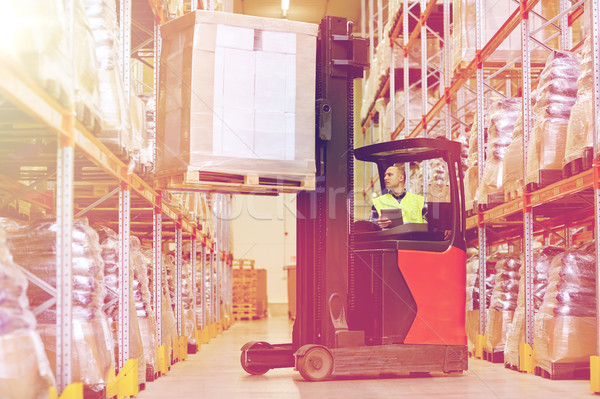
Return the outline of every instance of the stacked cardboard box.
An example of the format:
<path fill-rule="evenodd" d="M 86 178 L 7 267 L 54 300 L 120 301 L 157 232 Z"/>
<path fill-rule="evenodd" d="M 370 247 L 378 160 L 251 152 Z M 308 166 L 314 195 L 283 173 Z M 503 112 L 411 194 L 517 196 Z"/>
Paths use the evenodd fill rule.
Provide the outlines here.
<path fill-rule="evenodd" d="M 269 19 L 229 13 L 197 11 L 167 23 L 161 30 L 163 36 L 158 117 L 158 157 L 157 174 L 164 176 L 194 171 L 210 172 L 218 174 L 248 176 L 252 174 L 267 178 L 282 179 L 305 179 L 315 173 L 314 152 L 316 25 L 277 19 Z"/>

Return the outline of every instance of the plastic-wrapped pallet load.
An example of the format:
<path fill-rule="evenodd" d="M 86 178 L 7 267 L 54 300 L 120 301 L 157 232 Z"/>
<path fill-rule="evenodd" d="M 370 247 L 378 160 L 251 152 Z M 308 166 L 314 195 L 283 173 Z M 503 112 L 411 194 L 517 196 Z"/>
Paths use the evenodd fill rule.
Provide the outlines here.
<path fill-rule="evenodd" d="M 104 301 L 104 312 L 108 318 L 110 324 L 112 335 L 112 349 L 115 359 L 118 359 L 118 333 L 119 311 L 119 293 L 121 288 L 119 284 L 119 249 L 118 234 L 110 228 L 102 226 L 97 228 L 101 251 L 102 260 L 104 261 L 104 283 L 108 291 Z M 129 294 L 130 298 L 129 307 L 129 358 L 133 358 L 138 359 L 138 383 L 145 383 L 146 379 L 146 368 L 144 354 L 144 349 L 136 308 L 136 301 L 133 286 L 136 285 L 133 263 L 130 258 L 130 281 Z"/>
<path fill-rule="evenodd" d="M 455 0 L 453 4 L 453 31 L 452 38 L 453 60 L 453 70 L 464 65 L 463 62 L 470 62 L 476 56 L 476 35 L 478 23 L 476 16 L 476 0 Z M 483 14 L 480 22 L 483 26 L 483 34 L 482 43 L 487 43 L 509 18 L 514 11 L 520 6 L 516 3 L 513 4 L 501 1 L 485 1 L 484 5 Z M 521 35 L 519 30 L 515 29 L 486 60 L 487 63 L 499 63 L 503 65 L 521 56 Z M 530 56 L 532 62 L 537 62 L 542 60 L 545 54 L 545 50 L 532 50 Z M 532 18 L 532 30 L 541 25 L 541 19 Z M 534 9 L 541 15 L 544 7 L 538 4 Z M 555 33 L 552 29 L 544 28 L 549 32 Z"/>
<path fill-rule="evenodd" d="M 509 255 L 496 263 L 496 281 L 493 289 L 488 316 L 488 327 L 486 330 L 486 337 L 485 350 L 491 354 L 504 351 L 507 331 L 512 320 L 517 303 L 519 284 L 519 269 L 521 265 L 520 258 Z"/>
<path fill-rule="evenodd" d="M 568 123 L 563 167 L 567 166 L 579 159 L 585 159 L 586 151 L 591 151 L 593 144 L 593 114 L 592 107 L 593 85 L 592 44 L 591 37 L 588 37 L 583 44 L 582 51 L 581 73 L 577 81 L 577 94 L 576 101 L 571 110 L 571 114 Z M 571 169 L 570 172 L 578 172 L 582 170 Z"/>
<path fill-rule="evenodd" d="M 541 187 L 561 178 L 568 124 L 572 107 L 575 103 L 577 92 L 577 82 L 580 72 L 580 57 L 574 53 L 559 51 L 555 51 L 549 56 L 546 66 L 540 75 L 536 102 L 533 110 L 536 114 L 535 123 L 529 142 L 525 185 L 531 184 L 537 187 Z"/>
<path fill-rule="evenodd" d="M 508 329 L 504 351 L 504 363 L 513 366 L 519 366 L 519 343 L 526 342 L 525 331 L 525 273 L 524 266 L 522 263 L 519 272 L 519 288 L 517 304 L 512 321 Z M 533 257 L 533 284 L 534 314 L 537 314 L 540 307 L 547 288 L 549 270 L 552 259 L 557 255 L 564 252 L 565 248 L 550 246 L 539 248 L 534 250 Z"/>
<path fill-rule="evenodd" d="M 73 287 L 72 295 L 73 371 L 73 381 L 84 383 L 87 388 L 97 392 L 102 391 L 114 368 L 110 330 L 102 306 L 104 298 L 103 281 L 104 266 L 96 232 L 88 226 L 87 220 L 78 219 L 73 222 L 72 245 L 72 265 Z M 52 286 L 56 288 L 56 233 L 58 226 L 54 221 L 37 221 L 8 231 L 8 243 L 15 262 Z M 38 330 L 43 341 L 48 358 L 55 370 L 56 350 L 56 308 L 52 307 L 37 314 Z M 38 307 L 52 297 L 44 290 L 31 284 L 27 291 L 32 307 Z"/>
<path fill-rule="evenodd" d="M 178 337 L 176 316 L 174 310 L 174 284 L 172 289 L 170 288 L 173 281 L 168 272 L 168 270 L 174 270 L 173 257 L 163 254 L 162 265 L 163 265 L 162 274 L 162 297 L 161 301 L 162 313 L 161 329 L 162 335 L 162 340 L 161 345 L 167 345 L 171 348 L 174 348 L 178 341 Z"/>
<path fill-rule="evenodd" d="M 158 117 L 158 162 L 156 170 L 158 175 L 169 175 L 195 171 L 260 177 L 309 180 L 315 173 L 314 153 L 315 83 L 316 72 L 315 68 L 317 25 L 278 19 L 271 19 L 228 13 L 197 11 L 165 24 L 161 30 L 163 36 Z"/>
<path fill-rule="evenodd" d="M 68 57 L 69 52 L 67 30 L 67 16 L 65 12 L 64 2 L 60 0 L 11 0 L 3 2 L 3 18 L 7 21 L 18 21 L 18 23 L 3 23 L 1 29 L 3 38 L 0 42 L 0 48 L 6 51 L 1 54 L 5 57 L 14 56 L 24 71 L 40 84 L 49 94 L 65 106 L 72 106 L 73 98 L 72 59 Z"/>
<path fill-rule="evenodd" d="M 524 184 L 523 159 L 523 115 L 521 109 L 515 122 L 514 127 L 512 140 L 505 152 L 502 169 L 502 185 L 504 189 L 505 201 L 516 198 L 518 193 L 522 193 L 522 189 Z M 537 90 L 531 91 L 531 106 L 535 107 L 537 96 Z M 532 112 L 532 126 L 536 125 L 537 116 L 536 112 Z"/>
<path fill-rule="evenodd" d="M 84 0 L 85 10 L 94 36 L 98 75 L 100 99 L 100 110 L 102 131 L 98 134 L 100 140 L 115 151 L 120 151 L 122 147 L 128 147 L 131 140 L 131 129 L 130 110 L 127 96 L 125 95 L 123 79 L 119 66 L 119 30 L 117 21 L 116 0 Z"/>
<path fill-rule="evenodd" d="M 36 330 L 36 319 L 30 309 L 26 293 L 28 283 L 25 276 L 13 261 L 6 242 L 6 232 L 0 227 L 0 290 L 2 299 L 0 305 L 0 397 L 8 399 L 43 399 L 48 398 L 48 389 L 55 385 L 53 374 L 40 337 Z"/>
<path fill-rule="evenodd" d="M 477 121 L 475 120 L 471 127 L 471 132 L 469 140 L 468 155 L 466 162 L 467 168 L 464 176 L 465 196 L 465 207 L 467 211 L 474 209 L 474 204 L 476 197 L 479 180 L 478 170 L 479 166 L 478 161 L 478 132 Z"/>
<path fill-rule="evenodd" d="M 502 258 L 504 256 L 496 252 L 488 256 L 486 262 L 486 273 L 485 286 L 486 294 L 484 306 L 484 311 L 490 308 L 492 293 L 496 283 L 496 265 Z M 479 259 L 477 259 L 477 264 L 472 266 L 475 270 L 476 275 L 472 293 L 473 304 L 472 309 L 477 311 L 481 311 L 481 305 L 479 285 Z M 489 323 L 489 316 L 486 320 L 485 330 L 487 331 L 487 327 Z"/>
<path fill-rule="evenodd" d="M 597 353 L 596 336 L 596 297 L 595 286 L 596 282 L 595 245 L 591 243 L 579 248 L 567 250 L 553 258 L 550 266 L 547 291 L 544 295 L 542 304 L 536 317 L 534 341 L 535 354 L 537 366 L 554 376 L 560 373 L 560 364 L 568 364 L 578 368 L 584 368 L 589 366 L 589 357 Z"/>
<path fill-rule="evenodd" d="M 147 271 L 152 268 L 152 257 L 147 258 L 142 249 L 140 241 L 137 237 L 133 236 L 130 239 L 131 252 L 130 256 L 133 273 L 132 290 L 142 341 L 146 366 L 146 375 L 153 378 L 156 370 L 157 355 L 156 351 L 157 343 L 157 329 L 155 313 L 152 307 L 152 296 L 150 292 L 149 281 Z"/>
<path fill-rule="evenodd" d="M 481 182 L 478 188 L 477 195 L 477 204 L 485 204 L 503 202 L 504 198 L 503 183 L 503 172 L 502 174 L 504 156 L 508 147 L 512 142 L 515 123 L 522 105 L 520 98 L 508 98 L 493 102 L 490 106 L 487 115 L 488 134 L 487 151 L 487 158 Z"/>

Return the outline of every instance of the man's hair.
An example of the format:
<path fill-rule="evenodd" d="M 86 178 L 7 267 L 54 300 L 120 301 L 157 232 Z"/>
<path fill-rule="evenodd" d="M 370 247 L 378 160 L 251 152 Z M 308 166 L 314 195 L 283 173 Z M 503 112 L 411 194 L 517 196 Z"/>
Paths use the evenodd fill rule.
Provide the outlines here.
<path fill-rule="evenodd" d="M 400 174 L 404 177 L 404 181 L 406 181 L 405 164 L 403 163 L 394 163 L 394 164 L 390 166 L 395 167 L 400 171 Z"/>

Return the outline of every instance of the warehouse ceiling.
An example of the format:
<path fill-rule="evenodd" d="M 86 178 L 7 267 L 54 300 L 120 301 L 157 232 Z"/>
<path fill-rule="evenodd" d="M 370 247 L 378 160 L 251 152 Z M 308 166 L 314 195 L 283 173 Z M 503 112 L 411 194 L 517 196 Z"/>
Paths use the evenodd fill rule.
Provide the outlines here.
<path fill-rule="evenodd" d="M 318 24 L 324 16 L 331 16 L 344 17 L 355 23 L 355 32 L 360 31 L 360 17 L 361 11 L 360 0 L 289 0 L 289 10 L 287 14 L 287 19 L 297 21 L 309 22 Z M 234 12 L 250 15 L 274 18 L 282 18 L 281 0 L 234 0 Z"/>

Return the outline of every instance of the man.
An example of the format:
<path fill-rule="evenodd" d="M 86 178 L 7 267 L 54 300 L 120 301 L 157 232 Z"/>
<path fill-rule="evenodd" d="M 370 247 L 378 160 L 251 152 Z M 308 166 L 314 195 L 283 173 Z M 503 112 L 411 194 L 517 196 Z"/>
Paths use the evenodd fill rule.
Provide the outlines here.
<path fill-rule="evenodd" d="M 372 220 L 377 219 L 377 223 L 380 228 L 386 228 L 390 226 L 392 222 L 389 218 L 381 217 L 381 209 L 398 208 L 402 209 L 403 223 L 426 223 L 423 217 L 424 203 L 424 199 L 422 196 L 405 191 L 405 173 L 403 164 L 395 164 L 387 168 L 384 179 L 385 187 L 389 192 L 378 197 L 373 200 Z"/>

